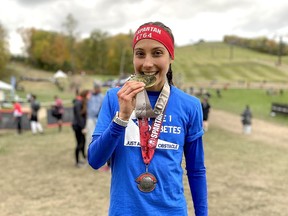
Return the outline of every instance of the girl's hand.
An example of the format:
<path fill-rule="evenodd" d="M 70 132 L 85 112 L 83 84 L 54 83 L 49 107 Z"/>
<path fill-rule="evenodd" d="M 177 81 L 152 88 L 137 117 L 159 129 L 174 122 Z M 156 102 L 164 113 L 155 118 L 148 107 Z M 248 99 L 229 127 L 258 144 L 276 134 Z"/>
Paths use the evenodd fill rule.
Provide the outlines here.
<path fill-rule="evenodd" d="M 118 117 L 123 120 L 128 121 L 132 113 L 135 108 L 136 95 L 140 92 L 144 90 L 145 85 L 143 82 L 131 81 L 127 81 L 123 86 L 117 93 L 120 110 L 119 111 L 119 115 Z"/>

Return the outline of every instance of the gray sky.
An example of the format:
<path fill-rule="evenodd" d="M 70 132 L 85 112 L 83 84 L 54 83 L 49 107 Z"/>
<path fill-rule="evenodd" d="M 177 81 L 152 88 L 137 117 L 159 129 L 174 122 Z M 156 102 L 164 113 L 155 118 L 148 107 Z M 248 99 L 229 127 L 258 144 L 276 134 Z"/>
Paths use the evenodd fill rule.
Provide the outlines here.
<path fill-rule="evenodd" d="M 129 33 L 129 30 L 135 31 L 139 25 L 149 21 L 161 21 L 172 29 L 175 39 L 176 44 L 180 46 L 190 43 L 197 42 L 200 38 L 209 41 L 221 41 L 224 35 L 235 34 L 239 36 L 248 37 L 266 36 L 275 39 L 281 35 L 287 38 L 288 34 L 288 1 L 284 0 L 177 0 L 68 0 L 2 0 L 0 10 L 0 22 L 9 33 L 10 50 L 16 54 L 21 53 L 22 41 L 20 35 L 16 32 L 17 28 L 24 27 L 33 27 L 40 29 L 58 31 L 64 31 L 62 24 L 67 16 L 70 12 L 78 22 L 77 31 L 81 37 L 88 36 L 92 30 L 98 29 L 108 32 L 111 36 L 120 33 Z"/>

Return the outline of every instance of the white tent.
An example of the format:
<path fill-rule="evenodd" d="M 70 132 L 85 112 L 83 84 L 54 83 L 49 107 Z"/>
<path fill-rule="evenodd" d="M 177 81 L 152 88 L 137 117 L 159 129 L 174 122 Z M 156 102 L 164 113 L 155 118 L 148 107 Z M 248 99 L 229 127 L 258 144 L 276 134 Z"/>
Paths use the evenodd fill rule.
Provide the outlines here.
<path fill-rule="evenodd" d="M 0 80 L 0 90 L 12 90 L 13 88 L 13 86 Z"/>
<path fill-rule="evenodd" d="M 67 74 L 62 71 L 63 70 L 58 70 L 54 75 L 53 77 L 56 78 L 67 78 Z"/>

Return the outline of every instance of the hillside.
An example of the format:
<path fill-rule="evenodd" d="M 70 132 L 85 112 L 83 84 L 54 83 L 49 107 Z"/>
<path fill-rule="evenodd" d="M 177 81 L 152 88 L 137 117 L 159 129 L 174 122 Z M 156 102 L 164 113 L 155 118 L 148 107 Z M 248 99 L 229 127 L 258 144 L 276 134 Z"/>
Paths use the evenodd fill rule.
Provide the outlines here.
<path fill-rule="evenodd" d="M 208 88 L 222 88 L 227 87 L 232 88 L 251 88 L 266 89 L 270 88 L 279 89 L 288 89 L 288 57 L 282 57 L 282 63 L 280 67 L 275 64 L 278 60 L 277 56 L 269 55 L 238 47 L 231 47 L 223 43 L 202 43 L 193 45 L 180 47 L 176 47 L 176 57 L 173 64 L 174 82 L 177 86 L 184 89 L 192 86 Z M 22 98 L 29 92 L 37 92 L 42 101 L 50 100 L 56 94 L 60 94 L 63 99 L 69 100 L 74 97 L 73 89 L 76 85 L 82 88 L 91 88 L 94 79 L 105 80 L 117 77 L 109 76 L 101 76 L 93 75 L 81 76 L 79 73 L 75 76 L 70 76 L 65 82 L 65 91 L 60 92 L 54 84 L 47 82 L 35 82 L 21 81 L 20 85 L 23 87 L 24 91 L 19 93 Z M 52 77 L 54 72 L 49 72 L 33 68 L 29 66 L 13 62 L 7 66 L 7 75 L 4 80 L 9 82 L 11 75 L 16 76 L 17 80 L 21 76 L 27 76 L 37 78 L 47 78 Z"/>
<path fill-rule="evenodd" d="M 176 47 L 175 52 L 175 60 L 173 66 L 173 70 L 177 79 L 185 84 L 193 82 L 208 81 L 231 81 L 260 82 L 264 81 L 283 82 L 288 82 L 288 57 L 282 57 L 281 60 L 282 64 L 277 67 L 278 60 L 278 56 L 261 53 L 235 46 L 232 47 L 226 44 L 215 42 L 206 42 L 208 43 L 203 43 L 180 47 Z M 44 74 L 30 67 L 11 63 L 7 68 L 8 73 L 7 74 L 9 79 L 9 75 L 15 73 L 24 75 L 23 73 L 35 76 L 45 77 L 50 76 L 52 72 Z"/>
<path fill-rule="evenodd" d="M 190 83 L 210 81 L 217 82 L 261 82 L 265 81 L 279 83 L 288 83 L 288 57 L 281 57 L 282 66 L 277 66 L 278 58 L 277 56 L 256 52 L 251 50 L 235 46 L 232 48 L 226 44 L 222 43 L 202 43 L 194 45 L 182 47 L 178 47 L 176 50 L 176 57 L 173 69 L 177 77 L 181 79 L 184 84 Z"/>

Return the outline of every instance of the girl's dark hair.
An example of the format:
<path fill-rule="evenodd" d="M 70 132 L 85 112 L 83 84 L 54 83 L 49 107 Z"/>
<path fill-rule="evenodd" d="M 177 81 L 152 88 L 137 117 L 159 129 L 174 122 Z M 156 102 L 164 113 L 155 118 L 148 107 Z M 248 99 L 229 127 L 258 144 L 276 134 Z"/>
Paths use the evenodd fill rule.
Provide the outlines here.
<path fill-rule="evenodd" d="M 166 75 L 169 85 L 174 85 L 173 80 L 173 73 L 171 64 L 170 63 L 168 71 Z"/>
<path fill-rule="evenodd" d="M 82 90 L 80 93 L 80 95 L 82 99 L 82 103 L 81 114 L 85 116 L 86 116 L 87 112 L 86 114 L 87 106 L 87 100 L 88 102 L 87 95 L 88 95 L 90 91 L 85 89 L 86 90 Z"/>
<path fill-rule="evenodd" d="M 162 28 L 171 36 L 173 44 L 174 46 L 174 37 L 171 29 L 165 25 L 161 22 L 157 21 L 158 22 L 149 22 L 142 25 L 139 27 L 143 27 L 142 26 L 150 24 L 158 26 Z M 174 85 L 172 80 L 173 76 L 173 73 L 171 64 L 170 63 L 168 71 L 166 75 L 166 76 L 168 80 L 169 85 Z"/>

